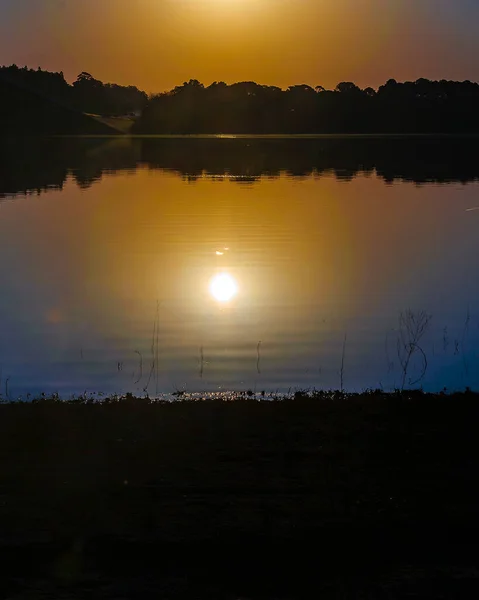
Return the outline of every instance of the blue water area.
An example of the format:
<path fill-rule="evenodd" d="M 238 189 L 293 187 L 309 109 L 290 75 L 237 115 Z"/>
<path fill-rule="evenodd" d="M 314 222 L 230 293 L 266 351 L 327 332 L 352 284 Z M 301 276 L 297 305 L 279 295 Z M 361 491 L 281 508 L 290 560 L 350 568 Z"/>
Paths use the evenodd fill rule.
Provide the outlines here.
<path fill-rule="evenodd" d="M 479 388 L 479 234 L 479 166 L 474 159 L 478 141 L 473 138 L 265 138 L 233 137 L 210 138 L 40 140 L 3 146 L 0 152 L 0 389 L 3 399 L 57 392 L 64 397 L 85 392 L 169 394 L 177 391 L 194 393 L 242 390 L 271 393 L 307 388 L 346 389 L 421 387 L 427 390 Z"/>

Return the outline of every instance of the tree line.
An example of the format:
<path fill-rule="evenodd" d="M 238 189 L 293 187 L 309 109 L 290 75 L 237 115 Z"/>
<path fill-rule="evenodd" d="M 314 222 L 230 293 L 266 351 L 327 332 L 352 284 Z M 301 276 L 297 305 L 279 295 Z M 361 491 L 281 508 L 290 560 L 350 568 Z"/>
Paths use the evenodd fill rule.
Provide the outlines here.
<path fill-rule="evenodd" d="M 265 134 L 364 133 L 462 133 L 479 132 L 479 85 L 470 81 L 432 81 L 425 79 L 401 83 L 391 79 L 376 90 L 370 87 L 363 89 L 351 82 L 340 82 L 333 91 L 320 86 L 294 85 L 284 90 L 278 87 L 261 85 L 254 82 L 242 82 L 229 85 L 223 82 L 215 82 L 207 86 L 193 79 L 169 91 L 151 97 L 134 127 L 134 132 L 146 134 L 197 134 L 208 133 Z"/>
<path fill-rule="evenodd" d="M 41 96 L 62 105 L 81 112 L 110 116 L 116 116 L 139 113 L 146 104 L 148 99 L 147 94 L 134 86 L 121 86 L 116 84 L 104 83 L 86 72 L 81 72 L 71 86 L 67 81 L 62 72 L 51 72 L 38 69 L 21 68 L 16 65 L 0 67 L 0 80 Z M 0 97 L 0 106 L 3 101 Z"/>
<path fill-rule="evenodd" d="M 222 81 L 206 86 L 194 78 L 166 92 L 150 96 L 136 87 L 105 83 L 82 71 L 71 85 L 66 81 L 62 72 L 52 72 L 13 65 L 0 67 L 0 81 L 35 94 L 40 97 L 77 111 L 105 116 L 139 115 L 131 132 L 141 134 L 306 134 L 363 133 L 479 133 L 479 84 L 469 81 L 432 81 L 424 78 L 401 83 L 391 79 L 377 89 L 370 87 L 362 89 L 352 82 L 341 82 L 331 91 L 322 86 L 294 85 L 284 90 L 275 86 L 261 85 L 251 81 L 240 82 L 229 85 Z M 0 110 L 9 113 L 8 98 L 0 96 Z"/>

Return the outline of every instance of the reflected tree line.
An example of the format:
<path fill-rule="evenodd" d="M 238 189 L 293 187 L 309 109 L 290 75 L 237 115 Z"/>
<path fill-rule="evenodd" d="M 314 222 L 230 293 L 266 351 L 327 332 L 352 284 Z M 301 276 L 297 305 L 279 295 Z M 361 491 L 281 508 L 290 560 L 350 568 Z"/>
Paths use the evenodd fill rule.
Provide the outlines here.
<path fill-rule="evenodd" d="M 363 89 L 351 82 L 340 82 L 333 91 L 320 86 L 294 85 L 283 91 L 280 87 L 260 85 L 254 82 L 242 82 L 229 85 L 223 82 L 216 82 L 206 87 L 197 80 L 191 80 L 169 91 L 152 97 L 134 127 L 135 133 L 154 134 L 235 133 L 239 134 L 350 133 L 438 133 L 479 132 L 479 85 L 473 82 L 435 81 L 420 79 L 414 82 L 397 83 L 393 78 L 376 90 L 370 87 Z"/>
<path fill-rule="evenodd" d="M 471 182 L 479 179 L 479 164 L 477 154 L 479 139 L 469 138 L 440 138 L 428 137 L 408 138 L 354 137 L 277 139 L 245 138 L 188 138 L 138 139 L 121 136 L 107 141 L 96 139 L 31 139 L 26 143 L 14 139 L 0 145 L 0 196 L 39 192 L 52 188 L 61 189 L 70 175 L 81 188 L 87 188 L 107 174 L 141 167 L 171 171 L 192 182 L 204 176 L 231 179 L 240 183 L 253 183 L 262 177 L 279 177 L 281 173 L 296 177 L 333 175 L 342 180 L 351 180 L 359 174 L 375 174 L 387 182 L 398 180 L 426 183 Z"/>

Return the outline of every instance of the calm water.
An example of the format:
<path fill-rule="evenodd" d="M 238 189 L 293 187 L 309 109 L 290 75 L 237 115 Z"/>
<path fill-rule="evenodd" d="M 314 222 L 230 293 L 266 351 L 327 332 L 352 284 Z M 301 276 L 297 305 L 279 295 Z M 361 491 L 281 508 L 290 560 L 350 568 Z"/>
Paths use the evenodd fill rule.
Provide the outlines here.
<path fill-rule="evenodd" d="M 176 391 L 256 390 L 270 392 L 309 387 L 338 388 L 342 383 L 347 390 L 401 386 L 404 374 L 404 347 L 398 351 L 401 312 L 411 309 L 416 317 L 421 309 L 430 316 L 429 324 L 407 366 L 405 382 L 431 390 L 479 387 L 479 210 L 469 210 L 479 206 L 479 139 L 272 139 L 221 139 L 65 140 L 3 144 L 0 153 L 0 392 L 14 398 L 21 394 L 57 391 L 64 396 L 85 391 L 170 393 Z M 226 284 L 211 292 L 211 283 L 219 273 Z"/>

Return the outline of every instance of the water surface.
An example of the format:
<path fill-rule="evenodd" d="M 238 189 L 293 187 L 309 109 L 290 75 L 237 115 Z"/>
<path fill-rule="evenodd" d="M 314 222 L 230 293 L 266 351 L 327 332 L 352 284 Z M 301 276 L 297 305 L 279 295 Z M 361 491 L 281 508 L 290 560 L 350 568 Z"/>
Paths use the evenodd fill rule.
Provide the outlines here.
<path fill-rule="evenodd" d="M 369 387 L 423 386 L 427 390 L 479 388 L 479 358 L 476 351 L 479 334 L 479 226 L 478 143 L 475 138 L 356 138 L 260 139 L 262 138 L 197 138 L 61 140 L 3 143 L 0 152 L 0 355 L 1 375 L 0 390 L 4 397 L 57 391 L 64 396 L 85 391 L 169 393 L 179 390 L 197 391 L 246 390 L 273 392 L 314 387 L 359 390 Z M 422 310 L 431 319 L 404 373 L 405 321 L 401 336 L 399 316 L 409 309 L 416 318 Z M 228 301 L 220 301 L 211 294 L 211 281 L 217 274 L 228 275 L 238 288 Z"/>

